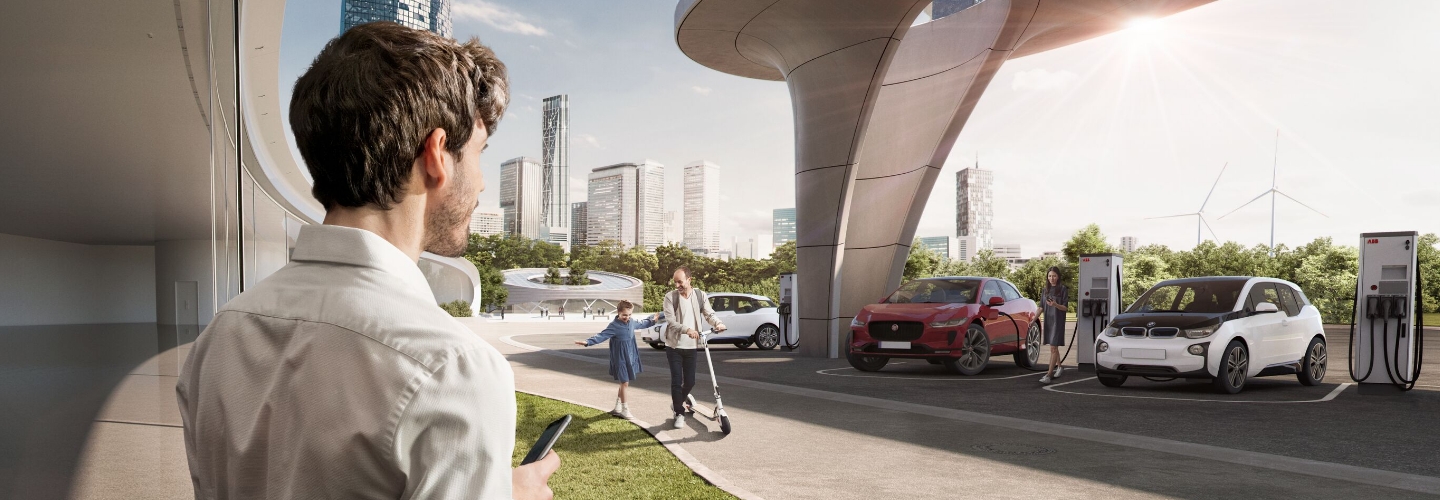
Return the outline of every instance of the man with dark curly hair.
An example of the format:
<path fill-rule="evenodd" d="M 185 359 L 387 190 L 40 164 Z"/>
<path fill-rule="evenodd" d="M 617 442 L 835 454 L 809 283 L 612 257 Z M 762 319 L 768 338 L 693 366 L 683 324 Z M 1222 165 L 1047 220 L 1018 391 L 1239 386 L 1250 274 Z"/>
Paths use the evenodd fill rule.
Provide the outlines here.
<path fill-rule="evenodd" d="M 468 219 L 484 186 L 479 159 L 509 100 L 506 69 L 491 50 L 473 39 L 464 43 L 384 21 L 355 27 L 328 43 L 294 87 L 290 118 L 297 145 L 314 180 L 313 194 L 327 209 L 323 224 L 301 227 L 290 264 L 227 303 L 195 342 L 177 385 L 190 470 L 197 499 L 400 498 L 551 498 L 547 480 L 560 464 L 553 452 L 539 462 L 511 469 L 516 415 L 513 374 L 504 357 L 440 308 L 417 264 L 423 251 L 458 257 L 467 248 Z"/>

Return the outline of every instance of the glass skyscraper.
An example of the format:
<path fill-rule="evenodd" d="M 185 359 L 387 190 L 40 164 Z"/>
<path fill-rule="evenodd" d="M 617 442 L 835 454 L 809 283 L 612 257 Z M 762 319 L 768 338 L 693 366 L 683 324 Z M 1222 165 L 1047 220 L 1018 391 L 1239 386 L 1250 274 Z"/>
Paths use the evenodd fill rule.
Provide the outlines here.
<path fill-rule="evenodd" d="M 713 254 L 720 251 L 719 224 L 719 165 L 706 161 L 696 161 L 684 167 L 683 233 L 684 245 L 691 249 Z"/>
<path fill-rule="evenodd" d="M 773 242 L 774 246 L 779 246 L 790 241 L 795 241 L 796 237 L 796 215 L 795 208 L 782 208 L 773 210 L 772 232 Z"/>
<path fill-rule="evenodd" d="M 451 0 L 342 0 L 341 33 L 356 25 L 379 21 L 392 21 L 408 27 L 428 30 L 445 37 L 453 37 L 451 21 Z"/>
<path fill-rule="evenodd" d="M 588 195 L 585 210 L 587 218 L 585 224 L 586 244 L 594 245 L 604 241 L 613 241 L 626 248 L 639 246 L 650 253 L 663 244 L 664 166 L 656 162 L 647 160 L 639 163 L 622 163 L 594 169 L 589 176 L 587 189 Z"/>
<path fill-rule="evenodd" d="M 542 182 L 540 165 L 531 157 L 518 157 L 505 161 L 501 166 L 501 182 L 500 203 L 503 213 L 504 230 L 507 234 L 518 235 L 533 239 L 540 237 L 542 221 L 541 215 L 542 203 L 541 192 Z"/>
<path fill-rule="evenodd" d="M 554 227 L 570 227 L 570 212 L 568 178 L 568 148 L 569 144 L 568 123 L 568 95 L 558 95 L 543 99 L 542 120 L 542 161 L 544 181 L 544 203 L 543 224 Z"/>

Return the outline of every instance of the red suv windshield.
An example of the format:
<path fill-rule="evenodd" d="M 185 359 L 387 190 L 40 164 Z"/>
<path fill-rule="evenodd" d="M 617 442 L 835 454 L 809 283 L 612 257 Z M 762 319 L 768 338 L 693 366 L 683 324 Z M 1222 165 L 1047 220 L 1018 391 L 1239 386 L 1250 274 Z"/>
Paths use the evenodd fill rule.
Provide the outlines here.
<path fill-rule="evenodd" d="M 965 304 L 974 302 L 978 289 L 983 281 L 975 279 L 923 279 L 909 282 L 903 285 L 883 302 L 897 304 L 904 303 L 948 303 Z"/>

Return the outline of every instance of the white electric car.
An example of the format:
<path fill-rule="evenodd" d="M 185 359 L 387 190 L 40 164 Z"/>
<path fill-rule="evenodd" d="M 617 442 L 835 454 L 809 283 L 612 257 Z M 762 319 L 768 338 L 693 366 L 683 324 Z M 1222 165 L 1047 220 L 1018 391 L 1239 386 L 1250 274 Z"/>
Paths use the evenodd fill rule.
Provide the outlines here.
<path fill-rule="evenodd" d="M 753 345 L 766 350 L 775 348 L 780 342 L 779 317 L 777 304 L 766 296 L 732 293 L 713 293 L 706 296 L 717 318 L 727 327 L 726 331 L 711 336 L 709 340 L 710 344 L 733 344 L 740 348 L 746 348 Z M 650 329 L 642 336 L 642 340 L 656 349 L 664 349 L 664 318 L 662 313 L 658 324 Z"/>
<path fill-rule="evenodd" d="M 1233 394 L 1242 391 L 1248 377 L 1295 374 L 1303 385 L 1317 385 L 1324 377 L 1327 364 L 1326 340 L 1319 312 L 1295 284 L 1283 280 L 1260 277 L 1205 277 L 1164 281 L 1154 286 L 1108 325 L 1096 343 L 1097 376 L 1102 385 L 1120 387 L 1130 375 L 1158 379 L 1210 379 L 1219 392 Z"/>

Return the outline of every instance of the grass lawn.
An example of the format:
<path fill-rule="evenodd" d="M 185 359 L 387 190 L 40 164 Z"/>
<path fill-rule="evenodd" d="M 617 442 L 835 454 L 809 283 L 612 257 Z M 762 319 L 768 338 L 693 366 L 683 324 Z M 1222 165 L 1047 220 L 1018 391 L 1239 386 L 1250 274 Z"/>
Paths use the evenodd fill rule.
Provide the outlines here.
<path fill-rule="evenodd" d="M 518 421 L 513 465 L 517 466 L 546 425 L 567 413 L 573 416 L 570 425 L 553 448 L 562 460 L 561 468 L 551 477 L 549 484 L 558 499 L 600 499 L 631 498 L 654 499 L 735 499 L 732 495 L 707 483 L 682 463 L 647 432 L 634 424 L 599 410 L 517 392 Z"/>

